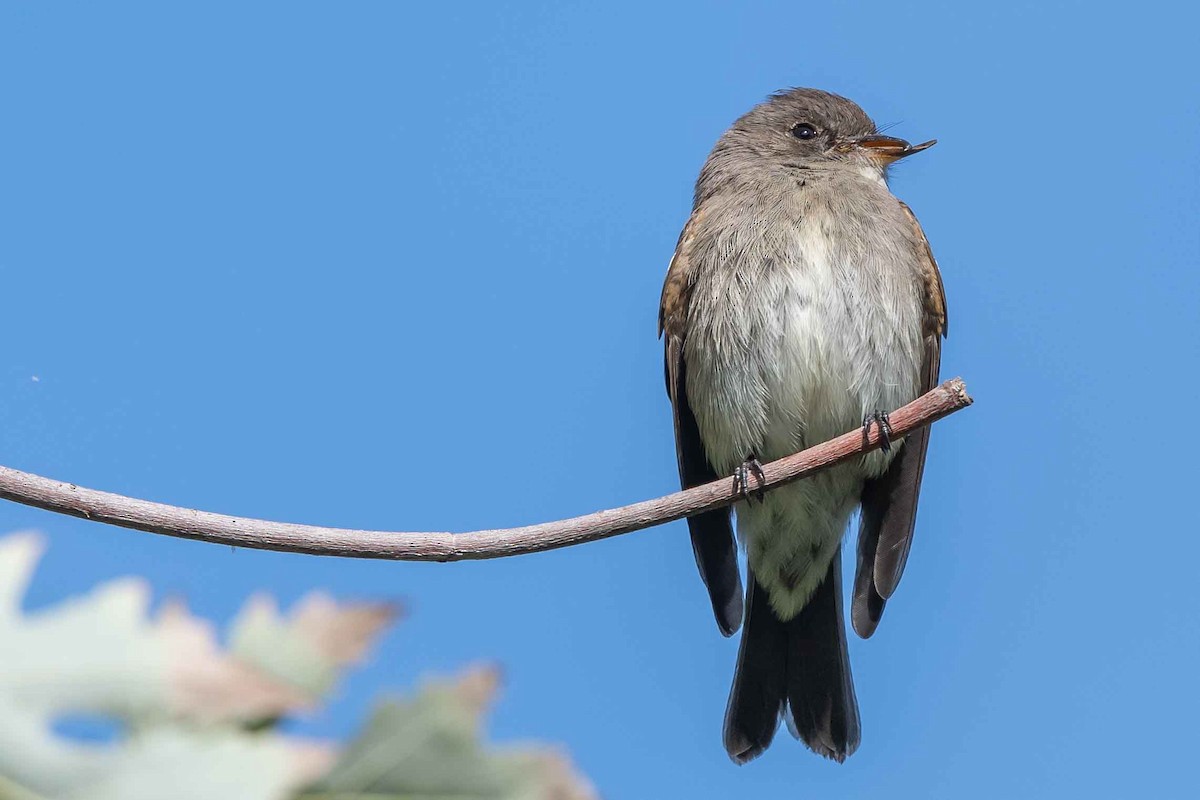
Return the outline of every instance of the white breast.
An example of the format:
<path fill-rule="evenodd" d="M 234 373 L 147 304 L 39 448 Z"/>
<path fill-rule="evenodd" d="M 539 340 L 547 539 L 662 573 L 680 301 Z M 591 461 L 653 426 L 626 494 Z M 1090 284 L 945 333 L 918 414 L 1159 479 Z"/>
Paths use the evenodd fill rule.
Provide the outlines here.
<path fill-rule="evenodd" d="M 898 275 L 875 254 L 847 264 L 837 244 L 817 225 L 805 226 L 795 233 L 796 250 L 805 254 L 803 260 L 784 269 L 773 279 L 782 282 L 777 322 L 783 332 L 775 342 L 775 352 L 763 374 L 767 402 L 766 455 L 774 459 L 802 447 L 814 445 L 861 425 L 864 416 L 876 410 L 889 411 L 916 397 L 921 359 L 921 305 L 911 273 Z"/>
<path fill-rule="evenodd" d="M 893 263 L 897 252 L 848 247 L 826 232 L 831 228 L 816 214 L 809 214 L 801 225 L 777 230 L 772 243 L 729 247 L 731 258 L 762 252 L 785 252 L 787 256 L 734 267 L 731 263 L 700 276 L 693 293 L 690 330 L 687 337 L 688 395 L 710 458 L 719 472 L 728 473 L 751 453 L 763 460 L 777 458 L 860 426 L 865 415 L 876 410 L 891 410 L 912 400 L 917 393 L 922 343 L 921 305 L 915 264 Z"/>
<path fill-rule="evenodd" d="M 796 220 L 787 219 L 789 209 L 771 209 L 776 216 L 757 226 L 735 225 L 710 250 L 723 261 L 698 274 L 692 298 L 685 355 L 688 371 L 688 394 L 710 461 L 720 474 L 728 475 L 751 454 L 767 462 L 857 428 L 869 412 L 894 409 L 917 397 L 922 356 L 922 307 L 917 256 L 899 227 L 895 236 L 873 229 L 868 236 L 852 238 L 832 222 L 827 206 L 808 204 L 794 209 Z M 786 617 L 797 612 L 822 578 L 860 494 L 863 480 L 884 471 L 891 456 L 876 453 L 768 494 L 764 503 L 738 504 L 738 527 L 756 575 L 767 588 L 778 611 Z"/>

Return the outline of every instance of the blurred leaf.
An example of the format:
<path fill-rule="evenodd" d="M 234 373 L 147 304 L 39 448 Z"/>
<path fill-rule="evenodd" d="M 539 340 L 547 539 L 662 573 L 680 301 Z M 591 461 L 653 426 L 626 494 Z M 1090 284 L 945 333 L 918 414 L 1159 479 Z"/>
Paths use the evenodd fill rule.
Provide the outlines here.
<path fill-rule="evenodd" d="M 159 615 L 159 632 L 168 651 L 169 704 L 172 711 L 187 718 L 204 722 L 233 721 L 251 722 L 258 719 L 278 717 L 286 712 L 310 708 L 310 700 L 306 695 L 288 684 L 280 682 L 254 665 L 221 653 L 211 624 L 190 615 L 180 600 L 165 605 Z"/>
<path fill-rule="evenodd" d="M 326 594 L 314 592 L 301 600 L 287 619 L 281 616 L 274 599 L 266 595 L 256 595 L 246 603 L 231 628 L 230 649 L 232 654 L 291 686 L 303 697 L 317 699 L 331 689 L 341 667 L 360 661 L 371 643 L 381 630 L 392 622 L 398 613 L 397 606 L 383 604 L 339 605 Z"/>
<path fill-rule="evenodd" d="M 47 609 L 23 616 L 20 604 L 43 548 L 40 537 L 26 533 L 0 538 L 0 800 L 359 800 L 481 798 L 504 800 L 592 800 L 596 793 L 560 753 L 541 747 L 486 749 L 481 742 L 482 720 L 499 686 L 499 670 L 489 667 L 472 669 L 453 681 L 432 681 L 410 700 L 381 703 L 362 733 L 339 756 L 331 745 L 284 735 L 264 722 L 313 707 L 337 681 L 342 668 L 362 659 L 373 641 L 398 613 L 393 605 L 341 604 L 318 592 L 303 598 L 289 614 L 281 614 L 272 598 L 260 595 L 247 602 L 231 627 L 229 650 L 221 649 L 213 625 L 192 615 L 181 601 L 171 601 L 151 616 L 149 585 L 136 577 L 116 580 Z M 71 739 L 54 732 L 56 720 L 113 720 L 111 740 Z"/>
<path fill-rule="evenodd" d="M 527 747 L 486 751 L 479 740 L 483 713 L 488 709 L 501 679 L 495 667 L 475 667 L 453 681 L 433 681 L 411 700 L 382 702 L 360 736 L 346 748 L 331 772 L 300 795 L 300 800 L 419 800 L 451 797 L 463 800 L 494 798 L 505 800 L 589 800 L 597 795 L 585 779 L 575 773 L 566 758 L 550 749 Z"/>
<path fill-rule="evenodd" d="M 150 590 L 141 579 L 120 579 L 47 609 L 23 617 L 19 605 L 43 548 L 37 535 L 19 534 L 0 539 L 0 777 L 0 797 L 81 798 L 92 800 L 189 799 L 274 800 L 322 773 L 332 760 L 332 749 L 277 735 L 247 731 L 241 722 L 310 706 L 313 697 L 220 650 L 212 625 L 189 614 L 181 602 L 168 603 L 155 618 L 149 614 Z M 80 713 L 119 720 L 124 735 L 110 742 L 75 741 L 54 734 L 55 720 Z"/>

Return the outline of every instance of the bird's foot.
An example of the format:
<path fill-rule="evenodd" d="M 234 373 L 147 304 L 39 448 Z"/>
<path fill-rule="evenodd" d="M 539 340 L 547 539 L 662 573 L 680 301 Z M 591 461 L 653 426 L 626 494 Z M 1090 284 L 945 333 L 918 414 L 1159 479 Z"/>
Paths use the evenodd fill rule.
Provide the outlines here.
<path fill-rule="evenodd" d="M 766 481 L 762 466 L 758 459 L 751 453 L 744 462 L 736 468 L 733 478 L 733 483 L 734 492 L 749 500 L 751 498 L 750 479 L 752 474 L 759 486 L 753 495 L 761 503 L 764 498 Z"/>
<path fill-rule="evenodd" d="M 890 451 L 892 430 L 888 413 L 876 410 L 864 416 L 863 425 L 863 447 L 868 446 L 872 424 L 878 426 L 880 440 L 880 449 L 885 453 Z"/>

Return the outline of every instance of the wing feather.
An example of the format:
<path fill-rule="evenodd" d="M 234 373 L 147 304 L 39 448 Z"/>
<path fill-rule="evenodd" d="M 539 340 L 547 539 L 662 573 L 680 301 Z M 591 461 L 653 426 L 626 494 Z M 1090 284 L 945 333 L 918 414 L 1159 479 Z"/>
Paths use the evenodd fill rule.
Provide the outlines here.
<path fill-rule="evenodd" d="M 927 426 L 908 436 L 885 474 L 866 483 L 863 490 L 858 545 L 858 553 L 852 605 L 852 624 L 863 639 L 873 634 L 880 620 L 887 600 L 894 592 L 901 578 L 911 547 L 920 488 L 931 429 Z M 936 385 L 940 368 L 941 342 L 947 331 L 947 319 L 944 289 L 937 263 L 927 240 L 915 216 L 906 204 L 900 205 L 914 227 L 923 269 L 924 285 L 924 354 L 921 375 L 921 393 L 927 392 Z"/>
<path fill-rule="evenodd" d="M 677 454 L 681 485 L 686 488 L 716 480 L 717 476 L 707 459 L 696 420 L 687 399 L 686 365 L 684 355 L 687 309 L 691 286 L 688 251 L 700 213 L 695 212 L 684 227 L 665 279 L 659 313 L 659 334 L 665 338 L 665 374 L 668 394 L 672 403 Z M 726 636 L 732 635 L 740 627 L 743 614 L 742 590 L 730 509 L 722 508 L 687 518 L 698 569 L 708 591 L 719 629 Z"/>

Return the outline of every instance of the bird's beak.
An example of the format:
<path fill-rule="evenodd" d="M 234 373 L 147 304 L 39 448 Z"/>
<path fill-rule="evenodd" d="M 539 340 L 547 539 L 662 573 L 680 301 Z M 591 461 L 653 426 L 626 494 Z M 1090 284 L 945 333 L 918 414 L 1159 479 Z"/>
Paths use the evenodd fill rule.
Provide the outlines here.
<path fill-rule="evenodd" d="M 880 165 L 885 167 L 896 161 L 929 148 L 936 144 L 937 140 L 930 140 L 920 144 L 913 145 L 902 139 L 877 134 L 873 134 L 855 139 L 847 143 L 846 150 L 853 149 L 858 149 Z"/>

